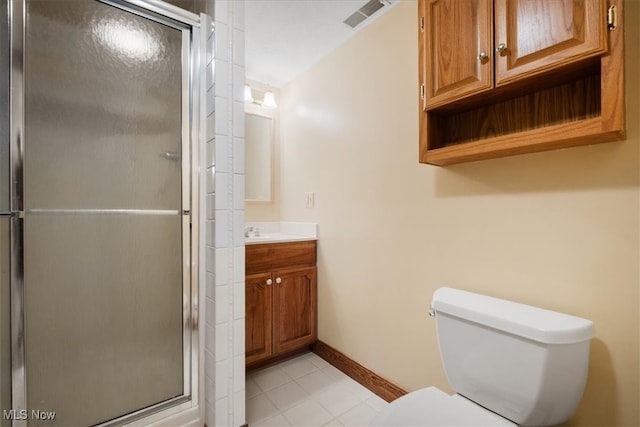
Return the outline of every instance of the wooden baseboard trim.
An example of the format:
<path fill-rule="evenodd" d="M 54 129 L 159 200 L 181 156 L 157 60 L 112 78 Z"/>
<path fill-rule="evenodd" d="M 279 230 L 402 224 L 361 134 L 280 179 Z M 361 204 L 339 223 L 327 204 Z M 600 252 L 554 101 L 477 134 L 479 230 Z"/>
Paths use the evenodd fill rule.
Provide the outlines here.
<path fill-rule="evenodd" d="M 298 356 L 303 353 L 311 351 L 311 345 L 309 345 L 280 355 L 249 364 L 245 364 L 245 369 L 246 373 L 260 369 L 266 368 L 284 361 Z"/>
<path fill-rule="evenodd" d="M 408 393 L 407 391 L 389 381 L 363 366 L 327 344 L 321 341 L 317 341 L 311 348 L 314 353 L 374 393 L 388 402 L 390 402 Z"/>

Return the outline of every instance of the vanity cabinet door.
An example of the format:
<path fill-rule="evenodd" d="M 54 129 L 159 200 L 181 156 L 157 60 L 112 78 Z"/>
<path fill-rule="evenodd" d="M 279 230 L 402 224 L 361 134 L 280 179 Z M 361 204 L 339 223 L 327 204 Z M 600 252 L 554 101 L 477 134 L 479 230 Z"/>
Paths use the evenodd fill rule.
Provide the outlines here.
<path fill-rule="evenodd" d="M 272 297 L 273 281 L 271 273 L 259 273 L 245 276 L 245 304 L 246 314 L 245 339 L 246 363 L 250 364 L 272 356 Z"/>
<path fill-rule="evenodd" d="M 282 353 L 309 345 L 316 341 L 317 335 L 317 267 L 305 267 L 278 271 L 273 274 L 274 280 L 273 288 L 274 296 L 274 353 Z"/>
<path fill-rule="evenodd" d="M 568 65 L 588 58 L 602 55 L 607 49 L 606 18 L 606 1 L 600 0 L 495 0 L 495 33 L 496 87 L 514 80 L 547 72 L 548 70 Z"/>

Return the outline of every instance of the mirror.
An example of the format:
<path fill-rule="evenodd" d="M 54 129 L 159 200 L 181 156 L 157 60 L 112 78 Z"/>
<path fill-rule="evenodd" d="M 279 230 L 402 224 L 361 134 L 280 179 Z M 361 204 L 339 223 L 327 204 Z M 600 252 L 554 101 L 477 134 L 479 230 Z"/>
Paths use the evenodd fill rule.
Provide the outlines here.
<path fill-rule="evenodd" d="M 273 167 L 272 163 L 273 153 L 273 118 L 252 113 L 245 113 L 245 199 L 249 202 L 272 202 L 272 185 Z"/>

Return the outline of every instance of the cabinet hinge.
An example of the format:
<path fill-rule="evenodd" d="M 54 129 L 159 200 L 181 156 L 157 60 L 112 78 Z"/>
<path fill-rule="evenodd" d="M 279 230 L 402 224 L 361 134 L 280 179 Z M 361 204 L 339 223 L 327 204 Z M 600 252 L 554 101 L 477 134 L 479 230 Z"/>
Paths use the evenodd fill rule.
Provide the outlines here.
<path fill-rule="evenodd" d="M 425 85 L 423 84 L 421 84 L 420 89 L 420 97 L 424 102 L 425 96 Z"/>
<path fill-rule="evenodd" d="M 421 17 L 420 20 L 420 31 L 421 33 L 424 32 L 425 28 L 425 21 L 424 17 Z"/>
<path fill-rule="evenodd" d="M 616 7 L 617 6 L 613 5 L 608 8 L 607 13 L 607 26 L 609 31 L 614 31 L 617 27 L 617 14 Z"/>

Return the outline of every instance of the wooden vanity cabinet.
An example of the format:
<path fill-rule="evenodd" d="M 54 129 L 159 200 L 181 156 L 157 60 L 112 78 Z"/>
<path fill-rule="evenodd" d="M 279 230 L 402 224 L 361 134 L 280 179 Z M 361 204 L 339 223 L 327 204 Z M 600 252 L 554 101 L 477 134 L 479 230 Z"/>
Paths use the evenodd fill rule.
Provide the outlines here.
<path fill-rule="evenodd" d="M 623 0 L 419 0 L 420 162 L 444 165 L 558 148 L 624 139 Z"/>
<path fill-rule="evenodd" d="M 317 340 L 317 290 L 316 241 L 303 241 L 299 242 L 250 245 L 245 246 L 246 261 L 245 300 L 246 315 L 245 328 L 246 363 L 247 369 L 264 365 L 309 346 Z"/>

